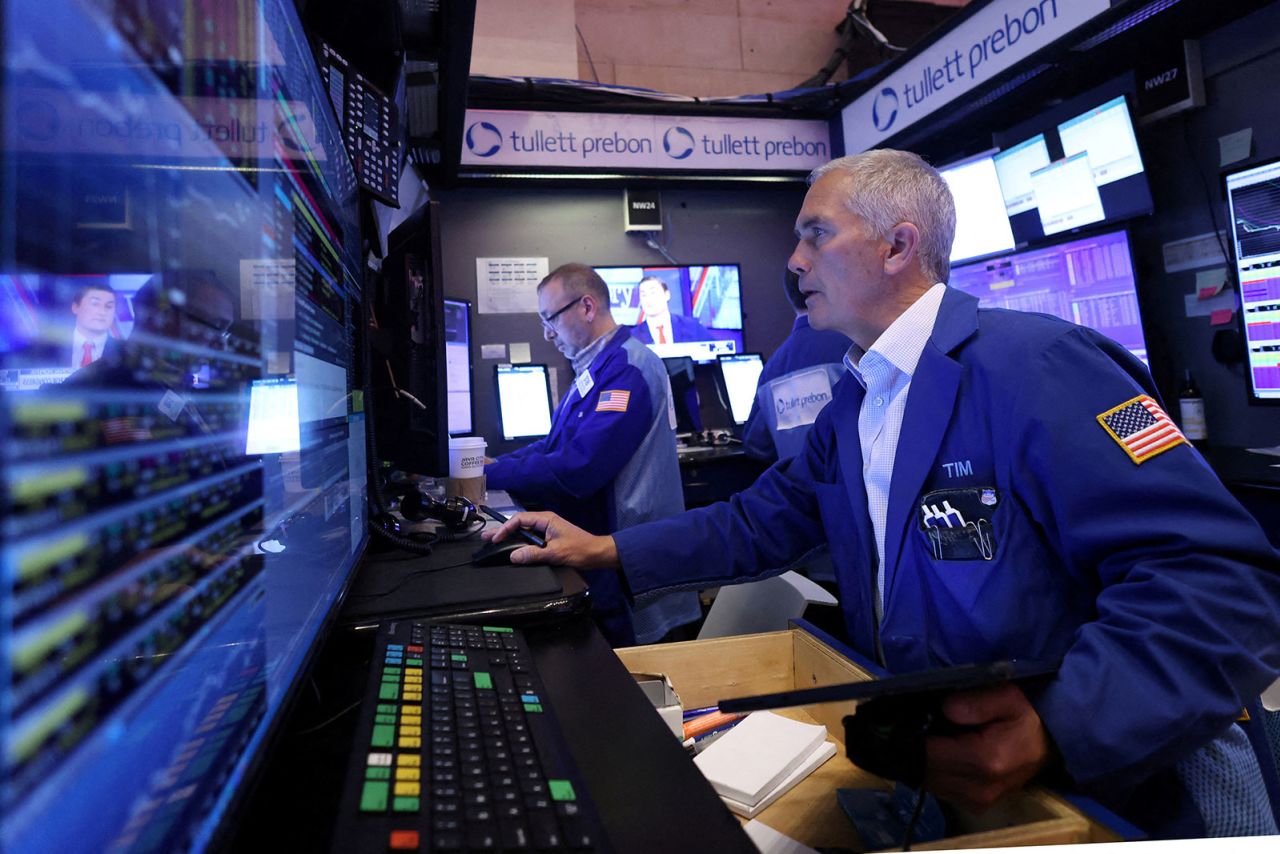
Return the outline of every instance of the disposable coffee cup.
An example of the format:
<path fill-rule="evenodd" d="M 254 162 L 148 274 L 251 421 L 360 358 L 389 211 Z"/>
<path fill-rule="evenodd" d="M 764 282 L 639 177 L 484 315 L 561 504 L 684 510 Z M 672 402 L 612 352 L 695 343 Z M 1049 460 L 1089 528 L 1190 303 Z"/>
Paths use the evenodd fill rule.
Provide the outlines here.
<path fill-rule="evenodd" d="M 449 441 L 449 476 L 446 483 L 446 495 L 451 496 L 462 496 L 476 503 L 482 503 L 485 499 L 486 486 L 484 468 L 486 441 L 483 437 L 451 437 Z"/>

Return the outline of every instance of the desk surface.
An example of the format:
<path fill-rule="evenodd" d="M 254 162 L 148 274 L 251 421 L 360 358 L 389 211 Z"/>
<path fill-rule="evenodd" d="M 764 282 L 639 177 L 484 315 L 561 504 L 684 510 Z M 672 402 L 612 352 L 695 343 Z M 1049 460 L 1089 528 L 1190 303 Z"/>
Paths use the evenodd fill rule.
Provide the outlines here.
<path fill-rule="evenodd" d="M 621 853 L 687 850 L 755 852 L 754 846 L 679 745 L 588 617 L 574 616 L 555 624 L 524 628 L 533 659 L 575 761 L 600 814 L 611 850 Z M 299 696 L 272 751 L 229 850 L 254 850 L 276 843 L 282 850 L 324 850 L 328 847 L 357 718 L 354 703 L 362 699 L 375 633 L 334 629 L 320 655 L 311 680 Z"/>

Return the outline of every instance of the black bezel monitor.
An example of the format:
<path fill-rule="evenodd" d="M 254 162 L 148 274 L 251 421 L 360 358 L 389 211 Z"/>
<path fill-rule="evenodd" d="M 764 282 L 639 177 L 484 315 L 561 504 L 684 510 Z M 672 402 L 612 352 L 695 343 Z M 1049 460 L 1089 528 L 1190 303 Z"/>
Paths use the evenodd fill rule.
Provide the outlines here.
<path fill-rule="evenodd" d="M 1222 177 L 1229 218 L 1229 238 L 1234 275 L 1239 285 L 1239 328 L 1244 339 L 1248 401 L 1254 405 L 1280 406 L 1280 157 L 1226 170 Z"/>
<path fill-rule="evenodd" d="M 1010 251 L 1015 248 L 1015 240 L 1001 190 L 992 150 L 937 168 L 951 191 L 956 211 L 956 229 L 950 257 L 951 262 L 958 263 Z"/>
<path fill-rule="evenodd" d="M 535 439 L 548 435 L 551 429 L 553 412 L 548 366 L 540 363 L 518 363 L 494 365 L 494 379 L 500 430 L 504 440 Z M 508 381 L 504 381 L 504 377 L 521 379 L 519 387 Z"/>
<path fill-rule="evenodd" d="M 610 305 L 614 320 L 621 325 L 631 327 L 631 334 L 661 357 L 687 356 L 699 363 L 713 363 L 719 354 L 740 352 L 744 349 L 741 268 L 733 262 L 683 265 L 601 265 L 592 267 L 605 282 L 610 294 Z M 672 327 L 669 341 L 660 341 L 646 321 L 644 307 L 648 303 L 669 311 Z M 655 285 L 649 289 L 666 296 L 665 300 L 652 299 L 640 282 L 655 278 L 664 286 L 658 291 Z"/>
<path fill-rule="evenodd" d="M 81 290 L 91 283 L 115 290 L 115 314 L 104 309 L 111 344 L 71 376 L 0 391 L 0 428 L 8 457 L 0 470 L 6 500 L 0 524 L 0 563 L 11 568 L 0 603 L 0 846 L 5 851 L 207 850 L 228 846 L 249 793 L 334 618 L 368 539 L 366 424 L 361 384 L 364 304 L 357 185 L 293 2 L 264 0 L 233 14 L 205 14 L 193 4 L 158 0 L 144 10 L 88 2 L 4 5 L 0 42 L 8 68 L 19 53 L 40 58 L 0 80 L 2 103 L 57 103 L 68 125 L 93 129 L 69 152 L 64 134 L 26 140 L 16 125 L 2 123 L 4 191 L 0 198 L 0 350 L 4 364 L 68 365 Z M 298 432 L 275 446 L 246 447 L 254 384 L 267 391 L 296 386 Z"/>
<path fill-rule="evenodd" d="M 1136 87 L 1131 75 L 1115 79 L 1055 106 L 1019 124 L 994 134 L 994 140 L 1000 150 L 994 158 L 1015 242 L 1019 247 L 1148 214 L 1153 210 L 1153 202 L 1129 107 Z"/>
<path fill-rule="evenodd" d="M 744 425 L 748 419 L 754 401 L 760 375 L 764 367 L 762 354 L 753 352 L 719 356 L 717 361 L 721 384 L 725 394 L 730 417 L 736 425 Z M 756 367 L 750 390 L 730 382 L 729 374 L 726 370 L 726 364 L 753 363 Z"/>
<path fill-rule="evenodd" d="M 444 342 L 446 369 L 448 431 L 451 436 L 471 433 L 474 423 L 474 403 L 472 391 L 471 328 L 471 304 L 468 300 L 446 297 L 444 301 Z"/>
<path fill-rule="evenodd" d="M 977 297 L 983 307 L 995 307 L 1049 314 L 1096 330 L 1114 339 L 1145 363 L 1148 358 L 1139 305 L 1135 267 L 1127 229 L 1113 229 L 1071 236 L 1067 239 L 952 268 L 948 285 Z"/>

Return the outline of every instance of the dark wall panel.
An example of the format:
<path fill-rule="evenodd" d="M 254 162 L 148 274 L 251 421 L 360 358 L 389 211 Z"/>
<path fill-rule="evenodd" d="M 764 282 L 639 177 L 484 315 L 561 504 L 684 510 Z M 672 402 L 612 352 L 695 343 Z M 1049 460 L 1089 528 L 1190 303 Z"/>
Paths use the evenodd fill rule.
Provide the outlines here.
<path fill-rule="evenodd" d="M 445 285 L 446 296 L 476 300 L 476 257 L 548 257 L 551 268 L 574 261 L 595 265 L 666 264 L 659 253 L 645 245 L 644 238 L 623 232 L 623 191 L 619 188 L 573 188 L 469 187 L 434 193 L 441 203 Z M 802 184 L 735 189 L 664 189 L 661 196 L 667 231 L 657 236 L 679 264 L 740 263 L 743 282 L 744 335 L 747 349 L 770 355 L 790 331 L 794 314 L 781 292 L 782 273 L 794 245 L 793 225 L 804 195 Z M 557 367 L 561 394 L 572 377 L 570 365 L 544 337 L 534 314 L 477 314 L 473 314 L 473 353 L 476 432 L 488 438 L 491 450 L 501 452 L 511 447 L 499 441 L 493 378 L 494 360 L 481 360 L 480 344 L 530 342 L 532 359 Z"/>

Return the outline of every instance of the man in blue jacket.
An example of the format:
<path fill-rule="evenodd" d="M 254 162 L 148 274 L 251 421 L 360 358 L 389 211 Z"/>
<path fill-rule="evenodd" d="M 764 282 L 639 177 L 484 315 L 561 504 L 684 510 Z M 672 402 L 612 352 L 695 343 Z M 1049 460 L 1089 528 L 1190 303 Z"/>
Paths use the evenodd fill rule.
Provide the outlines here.
<path fill-rule="evenodd" d="M 606 283 L 589 266 L 568 263 L 551 272 L 538 286 L 539 313 L 545 335 L 572 363 L 576 379 L 557 407 L 548 436 L 486 465 L 487 484 L 550 508 L 585 530 L 602 535 L 684 511 L 668 377 L 662 361 L 613 322 Z M 701 612 L 695 591 L 674 592 L 632 609 L 614 572 L 589 571 L 593 616 L 614 647 L 656 641 L 673 628 L 699 619 Z"/>
<path fill-rule="evenodd" d="M 515 551 L 514 560 L 619 567 L 633 597 L 678 586 L 732 583 L 793 559 L 818 543 L 829 542 L 852 646 L 896 672 L 1011 658 L 1062 659 L 1054 679 L 1026 692 L 1013 685 L 952 695 L 943 714 L 969 731 L 927 738 L 926 786 L 945 799 L 980 810 L 1041 773 L 1052 773 L 1098 798 L 1154 836 L 1275 834 L 1256 760 L 1235 720 L 1280 670 L 1280 560 L 1261 531 L 1164 413 L 1147 369 L 1120 346 L 1088 329 L 1042 315 L 979 309 L 974 298 L 944 287 L 955 220 L 952 197 L 936 171 L 912 154 L 877 149 L 816 169 L 796 224 L 798 243 L 791 259 L 814 326 L 845 332 L 856 344 L 846 363 L 853 380 L 842 382 L 796 457 L 769 470 L 752 487 L 726 502 L 608 537 L 590 537 L 548 514 L 527 514 L 510 521 L 498 538 L 523 524 L 547 531 L 548 548 Z"/>
<path fill-rule="evenodd" d="M 743 430 L 743 444 L 746 454 L 770 465 L 780 458 L 788 459 L 798 453 L 816 416 L 831 401 L 833 385 L 844 375 L 843 359 L 851 343 L 845 335 L 833 330 L 816 330 L 810 326 L 804 295 L 800 292 L 798 275 L 789 268 L 784 275 L 783 290 L 796 315 L 792 331 L 765 364 L 757 382 L 757 394 Z"/>

